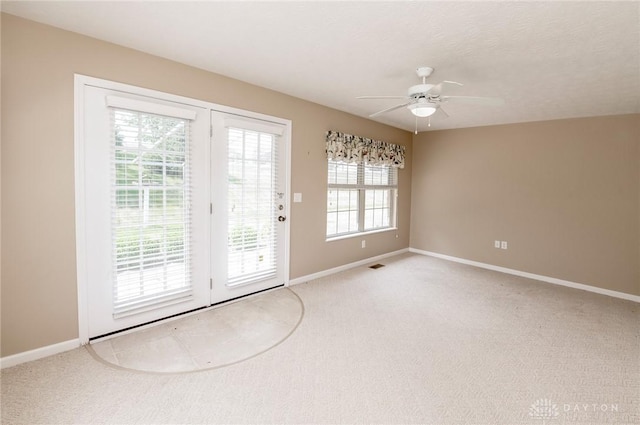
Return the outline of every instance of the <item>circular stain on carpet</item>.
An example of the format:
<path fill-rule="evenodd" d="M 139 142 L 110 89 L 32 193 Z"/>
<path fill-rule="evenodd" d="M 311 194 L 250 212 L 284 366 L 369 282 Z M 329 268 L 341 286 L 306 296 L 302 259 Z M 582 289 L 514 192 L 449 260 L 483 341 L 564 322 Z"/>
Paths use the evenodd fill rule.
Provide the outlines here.
<path fill-rule="evenodd" d="M 131 370 L 155 373 L 176 373 L 191 372 L 216 368 L 236 363 L 251 358 L 276 346 L 292 334 L 302 320 L 304 309 L 301 299 L 292 291 L 287 288 L 281 288 L 276 290 L 265 292 L 208 310 L 173 320 L 87 345 L 89 352 L 97 359 L 111 366 Z"/>

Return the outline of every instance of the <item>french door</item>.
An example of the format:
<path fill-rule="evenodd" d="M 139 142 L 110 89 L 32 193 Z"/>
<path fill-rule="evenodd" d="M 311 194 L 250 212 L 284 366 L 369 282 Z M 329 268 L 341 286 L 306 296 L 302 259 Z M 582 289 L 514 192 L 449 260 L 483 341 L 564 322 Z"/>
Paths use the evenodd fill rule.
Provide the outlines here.
<path fill-rule="evenodd" d="M 79 279 L 86 278 L 88 338 L 96 337 L 205 306 L 209 304 L 208 163 L 209 109 L 196 105 L 107 88 L 86 85 L 83 89 L 83 167 L 79 181 L 83 209 L 78 218 L 84 221 L 83 240 L 85 270 L 79 269 Z"/>
<path fill-rule="evenodd" d="M 284 284 L 287 278 L 288 207 L 287 202 L 287 165 L 290 125 L 288 121 L 167 94 L 83 76 L 76 76 L 76 218 L 80 339 L 83 344 L 91 339 Z"/>
<path fill-rule="evenodd" d="M 285 284 L 285 266 L 287 205 L 286 170 L 286 145 L 287 141 L 286 126 L 280 123 L 233 114 L 213 111 L 211 116 L 212 124 L 212 154 L 211 165 L 212 191 L 211 200 L 212 223 L 211 252 L 212 278 L 211 304 L 214 304 L 280 285 Z"/>

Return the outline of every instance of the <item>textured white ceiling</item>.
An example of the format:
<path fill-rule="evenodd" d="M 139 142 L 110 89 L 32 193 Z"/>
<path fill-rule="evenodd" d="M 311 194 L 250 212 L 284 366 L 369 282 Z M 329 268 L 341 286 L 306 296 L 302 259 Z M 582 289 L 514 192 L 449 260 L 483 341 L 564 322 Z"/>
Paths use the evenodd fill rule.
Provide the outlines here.
<path fill-rule="evenodd" d="M 2 2 L 5 12 L 119 44 L 211 71 L 364 117 L 400 102 L 396 100 L 356 100 L 358 95 L 405 95 L 408 87 L 419 82 L 414 69 L 420 65 L 436 68 L 429 81 L 453 80 L 465 83 L 463 87 L 452 87 L 444 94 L 501 97 L 507 102 L 504 107 L 446 104 L 450 119 L 439 113 L 432 117 L 430 130 L 555 119 L 640 112 L 640 2 L 224 2 L 32 2 Z M 416 122 L 405 108 L 374 118 L 378 121 L 412 131 Z M 419 122 L 420 131 L 427 130 L 425 118 Z"/>

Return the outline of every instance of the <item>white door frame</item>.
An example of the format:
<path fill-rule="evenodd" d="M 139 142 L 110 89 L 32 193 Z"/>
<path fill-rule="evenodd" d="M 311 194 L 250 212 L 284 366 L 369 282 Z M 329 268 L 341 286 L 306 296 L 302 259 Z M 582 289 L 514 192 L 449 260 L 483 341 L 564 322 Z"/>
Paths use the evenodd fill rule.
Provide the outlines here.
<path fill-rule="evenodd" d="M 263 114 L 252 112 L 176 95 L 82 75 L 74 74 L 74 135 L 75 201 L 77 294 L 78 310 L 78 333 L 80 345 L 85 345 L 89 343 L 88 303 L 88 287 L 87 248 L 89 241 L 87 241 L 85 198 L 85 172 L 84 129 L 84 103 L 85 87 L 90 86 L 138 94 L 138 95 L 165 99 L 172 102 L 188 104 L 209 109 L 209 118 L 212 111 L 224 112 L 283 124 L 286 128 L 284 136 L 286 143 L 284 151 L 285 158 L 285 190 L 289 198 L 286 203 L 285 241 L 284 254 L 284 285 L 289 287 L 290 253 L 291 148 L 292 122 L 288 120 Z M 207 190 L 210 194 L 211 171 L 209 168 L 208 173 Z M 206 161 L 211 164 L 210 160 Z"/>

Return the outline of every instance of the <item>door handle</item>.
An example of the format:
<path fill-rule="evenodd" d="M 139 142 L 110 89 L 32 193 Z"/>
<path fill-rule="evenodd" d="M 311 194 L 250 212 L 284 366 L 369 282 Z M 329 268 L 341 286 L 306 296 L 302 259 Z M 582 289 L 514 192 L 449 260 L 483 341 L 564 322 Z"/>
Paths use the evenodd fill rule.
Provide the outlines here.
<path fill-rule="evenodd" d="M 278 219 L 278 221 L 283 222 L 287 219 L 286 218 L 285 216 L 279 216 Z"/>

